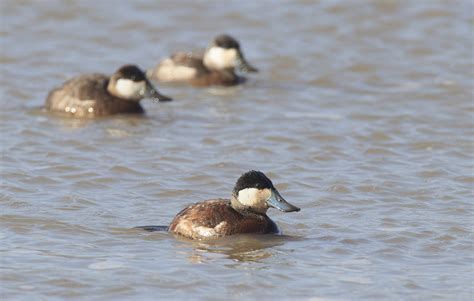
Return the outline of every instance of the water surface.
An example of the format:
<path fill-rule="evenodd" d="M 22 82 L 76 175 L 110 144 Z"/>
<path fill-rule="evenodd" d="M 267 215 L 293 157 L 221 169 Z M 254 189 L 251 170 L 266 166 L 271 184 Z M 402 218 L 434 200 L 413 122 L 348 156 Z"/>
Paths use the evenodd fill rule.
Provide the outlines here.
<path fill-rule="evenodd" d="M 168 299 L 329 300 L 473 300 L 473 41 L 473 5 L 471 1 L 320 1 L 277 2 L 267 1 L 143 1 L 134 2 L 90 1 L 1 1 L 0 115 L 1 139 L 1 297 L 10 300 L 163 300 Z M 160 91 L 175 98 L 173 103 L 144 102 L 146 117 L 121 116 L 88 121 L 65 119 L 39 110 L 50 88 L 79 73 L 100 72 L 109 74 L 125 63 L 135 63 L 145 69 L 154 66 L 163 56 L 178 50 L 201 50 L 217 33 L 228 32 L 239 39 L 247 59 L 261 70 L 242 87 L 201 89 L 172 85 L 159 85 Z M 298 213 L 285 214 L 272 210 L 268 211 L 285 236 L 242 236 L 210 242 L 191 242 L 171 235 L 130 230 L 134 226 L 152 224 L 165 225 L 187 204 L 208 198 L 229 197 L 237 176 L 250 169 L 264 170 L 287 200 L 303 209 Z"/>

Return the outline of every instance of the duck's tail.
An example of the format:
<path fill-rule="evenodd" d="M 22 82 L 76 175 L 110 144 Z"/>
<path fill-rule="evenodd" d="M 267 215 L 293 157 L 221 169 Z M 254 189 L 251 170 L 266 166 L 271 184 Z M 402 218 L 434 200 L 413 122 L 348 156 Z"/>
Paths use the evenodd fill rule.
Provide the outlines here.
<path fill-rule="evenodd" d="M 142 229 L 149 232 L 162 231 L 163 231 L 167 232 L 169 227 L 167 226 L 161 226 L 152 225 L 148 226 L 138 226 L 133 228 L 136 229 Z"/>

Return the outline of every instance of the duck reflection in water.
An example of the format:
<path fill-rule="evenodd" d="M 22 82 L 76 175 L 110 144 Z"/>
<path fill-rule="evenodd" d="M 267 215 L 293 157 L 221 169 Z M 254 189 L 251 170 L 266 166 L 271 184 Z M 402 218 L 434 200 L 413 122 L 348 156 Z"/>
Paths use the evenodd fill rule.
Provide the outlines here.
<path fill-rule="evenodd" d="M 302 238 L 283 235 L 269 235 L 243 234 L 232 237 L 226 237 L 216 240 L 194 241 L 192 242 L 193 252 L 188 258 L 191 263 L 202 263 L 212 261 L 214 258 L 213 254 L 229 259 L 240 262 L 260 262 L 265 259 L 272 257 L 274 253 L 273 247 L 284 245 L 288 241 L 300 240 Z"/>

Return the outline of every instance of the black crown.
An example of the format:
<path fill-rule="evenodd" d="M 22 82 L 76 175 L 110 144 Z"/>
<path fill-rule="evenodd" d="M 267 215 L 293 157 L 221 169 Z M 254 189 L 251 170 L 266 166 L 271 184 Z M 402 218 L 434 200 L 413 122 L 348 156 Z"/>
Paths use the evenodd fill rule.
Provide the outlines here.
<path fill-rule="evenodd" d="M 233 193 L 237 196 L 239 191 L 248 188 L 254 188 L 261 189 L 270 188 L 274 188 L 273 184 L 269 178 L 262 172 L 253 170 L 245 173 L 240 176 L 235 185 Z"/>
<path fill-rule="evenodd" d="M 115 73 L 119 75 L 119 78 L 129 79 L 136 82 L 142 81 L 146 79 L 144 72 L 139 68 L 135 65 L 124 65 Z"/>
<path fill-rule="evenodd" d="M 221 34 L 223 35 L 220 35 L 215 38 L 215 42 L 216 46 L 221 47 L 227 49 L 231 49 L 233 48 L 238 49 L 240 48 L 239 44 L 235 39 L 230 36 L 226 34 Z"/>

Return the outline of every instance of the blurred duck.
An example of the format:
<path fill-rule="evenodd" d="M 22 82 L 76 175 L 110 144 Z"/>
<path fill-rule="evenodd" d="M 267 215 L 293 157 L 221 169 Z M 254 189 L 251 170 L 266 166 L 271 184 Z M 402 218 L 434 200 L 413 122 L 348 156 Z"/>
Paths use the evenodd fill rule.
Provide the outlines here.
<path fill-rule="evenodd" d="M 204 55 L 200 55 L 187 52 L 179 52 L 161 61 L 156 68 L 147 72 L 147 76 L 151 79 L 164 82 L 184 82 L 196 86 L 204 86 L 217 85 L 228 86 L 237 85 L 244 82 L 245 78 L 238 76 L 235 72 L 236 68 L 244 72 L 259 72 L 256 68 L 252 66 L 246 61 L 238 43 L 233 37 L 224 34 L 217 36 L 205 52 Z"/>
<path fill-rule="evenodd" d="M 227 236 L 242 233 L 270 234 L 279 232 L 277 225 L 266 215 L 267 210 L 272 207 L 284 212 L 298 211 L 301 209 L 289 203 L 284 199 L 273 185 L 270 179 L 263 173 L 259 171 L 249 171 L 241 176 L 237 181 L 233 190 L 232 199 L 215 199 L 203 201 L 189 206 L 184 209 L 176 215 L 168 228 L 161 226 L 151 226 L 137 227 L 150 231 L 158 231 L 167 230 L 172 233 L 178 234 L 191 239 L 206 239 Z"/>
<path fill-rule="evenodd" d="M 143 113 L 144 110 L 140 104 L 140 100 L 146 97 L 162 101 L 171 101 L 172 99 L 159 93 L 146 78 L 144 72 L 134 65 L 125 65 L 120 68 L 110 77 L 102 74 L 90 74 L 80 75 L 67 81 L 61 86 L 50 91 L 47 97 L 45 105 L 46 109 L 51 111 L 64 113 L 76 117 L 94 117 L 125 113 Z"/>

